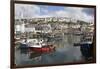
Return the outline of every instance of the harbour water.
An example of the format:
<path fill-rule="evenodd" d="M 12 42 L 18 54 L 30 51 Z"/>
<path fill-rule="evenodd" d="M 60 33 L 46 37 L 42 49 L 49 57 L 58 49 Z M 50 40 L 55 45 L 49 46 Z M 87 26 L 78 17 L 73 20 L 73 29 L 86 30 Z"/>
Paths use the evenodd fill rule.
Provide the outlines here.
<path fill-rule="evenodd" d="M 30 52 L 26 49 L 27 50 L 21 49 L 19 49 L 19 46 L 16 46 L 15 49 L 15 64 L 18 65 L 36 65 L 43 64 L 41 65 L 46 64 L 58 64 L 65 63 L 69 62 L 67 63 L 72 62 L 77 62 L 83 60 L 82 55 L 80 50 L 80 46 L 75 47 L 75 46 L 72 45 L 75 43 L 76 43 L 80 42 L 81 36 L 78 36 L 70 34 L 67 34 L 63 36 L 62 39 L 63 40 L 55 41 L 54 45 L 55 43 L 56 47 L 56 50 L 52 52 L 48 53 L 41 53 L 43 54 L 38 53 Z"/>

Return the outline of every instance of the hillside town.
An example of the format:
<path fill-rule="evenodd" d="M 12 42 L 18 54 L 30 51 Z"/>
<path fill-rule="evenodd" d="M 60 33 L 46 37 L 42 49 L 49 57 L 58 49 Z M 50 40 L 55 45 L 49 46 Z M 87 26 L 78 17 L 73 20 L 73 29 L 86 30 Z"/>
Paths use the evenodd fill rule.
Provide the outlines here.
<path fill-rule="evenodd" d="M 47 36 L 50 36 L 55 37 L 60 35 L 58 34 L 62 34 L 59 36 L 62 36 L 66 34 L 80 35 L 85 34 L 89 34 L 87 35 L 91 37 L 93 36 L 94 24 L 95 23 L 90 23 L 82 21 L 69 18 L 63 17 L 57 17 L 59 18 L 55 17 L 49 17 L 45 18 L 40 18 L 24 19 L 15 19 L 15 39 L 19 39 L 24 38 L 24 37 L 28 39 L 29 38 L 34 38 L 34 34 L 36 36 L 40 34 L 40 35 L 43 34 Z"/>

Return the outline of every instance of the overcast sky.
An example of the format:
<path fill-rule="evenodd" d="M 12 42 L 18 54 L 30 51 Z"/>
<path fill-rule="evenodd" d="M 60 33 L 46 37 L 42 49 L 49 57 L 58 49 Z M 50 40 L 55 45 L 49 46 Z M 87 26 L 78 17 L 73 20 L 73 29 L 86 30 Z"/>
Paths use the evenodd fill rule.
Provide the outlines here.
<path fill-rule="evenodd" d="M 55 6 L 41 5 L 36 5 L 22 4 L 15 4 L 15 18 L 24 18 L 22 17 L 27 18 L 42 17 L 65 17 L 74 18 L 80 20 L 82 20 L 88 22 L 93 22 L 94 20 L 94 9 L 93 8 L 89 8 L 77 7 L 69 7 L 65 6 L 67 7 L 63 6 Z"/>

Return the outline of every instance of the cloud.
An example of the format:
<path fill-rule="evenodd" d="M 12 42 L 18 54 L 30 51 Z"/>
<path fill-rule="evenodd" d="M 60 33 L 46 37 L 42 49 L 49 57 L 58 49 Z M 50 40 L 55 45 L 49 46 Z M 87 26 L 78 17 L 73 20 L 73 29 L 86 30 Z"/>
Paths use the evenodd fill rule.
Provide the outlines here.
<path fill-rule="evenodd" d="M 94 9 L 90 8 L 76 7 L 65 7 L 61 6 L 63 7 L 55 6 L 54 5 L 54 9 L 52 5 L 52 8 L 51 6 L 43 5 L 34 5 L 20 4 L 15 4 L 15 17 L 18 18 L 24 17 L 25 18 L 29 18 L 42 17 L 40 18 L 45 17 L 65 17 L 72 18 L 84 21 L 89 22 L 93 22 L 94 20 L 94 14 L 93 13 Z M 55 9 L 54 11 L 52 10 Z M 57 9 L 55 8 L 57 7 Z M 23 13 L 23 17 L 22 15 Z"/>
<path fill-rule="evenodd" d="M 65 7 L 65 10 L 56 11 L 54 14 L 56 16 L 65 17 L 74 18 L 75 19 L 84 21 L 89 22 L 93 22 L 94 20 L 94 16 L 93 15 L 95 14 L 90 15 L 92 14 L 88 15 L 88 14 L 83 12 L 84 8 L 85 10 L 86 8 L 72 7 Z M 91 11 L 90 12 L 91 14 Z"/>
<path fill-rule="evenodd" d="M 68 8 L 64 8 L 66 9 L 62 11 L 57 11 L 56 13 L 57 15 L 67 17 L 76 19 L 81 20 L 88 22 L 90 22 L 93 18 L 94 17 L 90 16 L 83 12 L 81 11 L 85 8 L 81 8 L 71 7 L 66 7 Z"/>
<path fill-rule="evenodd" d="M 92 8 L 86 8 L 82 10 L 83 12 L 90 16 L 93 15 L 94 15 L 94 9 Z"/>
<path fill-rule="evenodd" d="M 37 5 L 33 5 L 21 4 L 15 4 L 15 18 L 24 18 L 22 17 L 27 18 L 29 18 L 38 16 L 40 12 L 40 7 L 36 6 Z"/>

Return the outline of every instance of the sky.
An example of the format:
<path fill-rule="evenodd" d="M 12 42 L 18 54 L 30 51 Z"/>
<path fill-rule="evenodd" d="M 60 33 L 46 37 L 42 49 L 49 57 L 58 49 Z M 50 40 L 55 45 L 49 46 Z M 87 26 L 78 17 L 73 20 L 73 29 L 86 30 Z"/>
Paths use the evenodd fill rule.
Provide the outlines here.
<path fill-rule="evenodd" d="M 37 18 L 42 17 L 40 18 L 47 17 L 66 17 L 75 19 L 84 21 L 89 22 L 94 22 L 94 8 L 90 8 L 78 7 L 73 7 L 61 6 L 57 6 L 43 5 L 36 5 L 22 4 L 15 4 L 15 18 Z"/>

